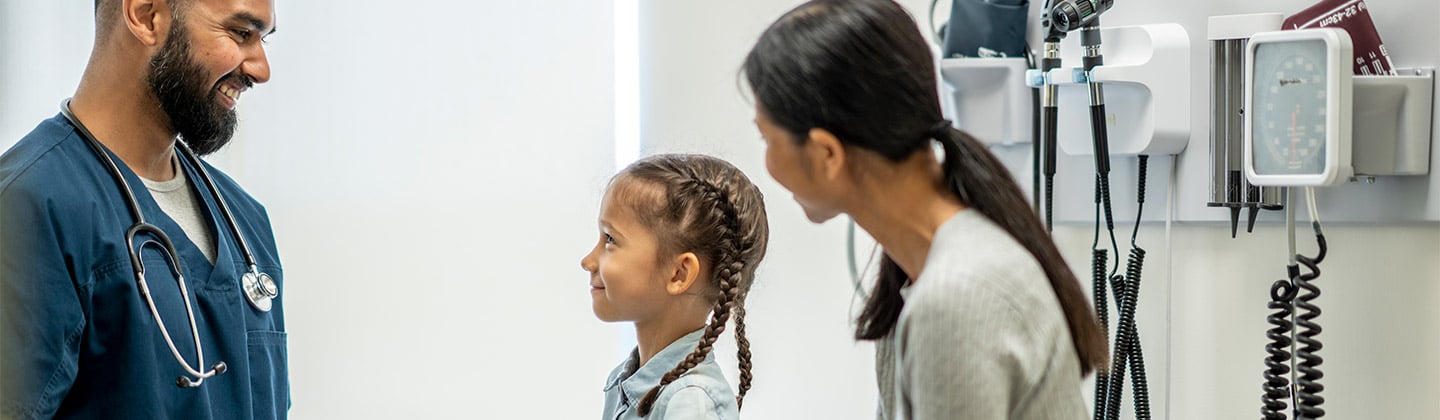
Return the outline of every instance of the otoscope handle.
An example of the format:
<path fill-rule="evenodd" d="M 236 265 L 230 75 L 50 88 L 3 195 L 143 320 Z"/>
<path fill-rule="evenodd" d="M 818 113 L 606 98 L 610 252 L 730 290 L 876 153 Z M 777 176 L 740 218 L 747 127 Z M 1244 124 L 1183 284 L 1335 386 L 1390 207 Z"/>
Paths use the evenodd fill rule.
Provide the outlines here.
<path fill-rule="evenodd" d="M 1043 128 L 1042 140 L 1044 148 L 1044 163 L 1043 170 L 1045 175 L 1052 176 L 1056 173 L 1057 121 L 1058 107 L 1052 106 L 1047 106 L 1042 108 Z"/>
<path fill-rule="evenodd" d="M 1097 173 L 1104 174 L 1108 174 L 1110 169 L 1109 164 L 1108 136 L 1107 129 L 1105 105 L 1101 103 L 1099 104 L 1093 104 L 1089 107 L 1091 116 L 1092 135 Z"/>

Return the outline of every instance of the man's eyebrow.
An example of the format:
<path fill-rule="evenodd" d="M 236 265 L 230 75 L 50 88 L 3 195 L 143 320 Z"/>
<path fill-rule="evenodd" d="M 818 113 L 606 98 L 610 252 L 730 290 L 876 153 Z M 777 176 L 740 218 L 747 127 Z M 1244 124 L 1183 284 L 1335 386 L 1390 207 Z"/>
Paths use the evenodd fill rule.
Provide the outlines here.
<path fill-rule="evenodd" d="M 265 21 L 254 15 L 247 12 L 239 12 L 231 17 L 231 21 L 239 21 L 249 25 L 258 32 L 265 29 L 267 25 Z M 276 32 L 277 28 L 272 28 L 264 35 L 267 36 Z"/>

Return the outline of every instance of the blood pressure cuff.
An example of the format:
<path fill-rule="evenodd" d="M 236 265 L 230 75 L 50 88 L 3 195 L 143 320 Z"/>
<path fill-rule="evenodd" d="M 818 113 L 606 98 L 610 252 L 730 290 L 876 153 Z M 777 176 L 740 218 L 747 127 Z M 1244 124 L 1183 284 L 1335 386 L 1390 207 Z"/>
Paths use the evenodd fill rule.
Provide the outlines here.
<path fill-rule="evenodd" d="M 1025 42 L 1027 18 L 1029 11 L 1028 0 L 954 0 L 951 10 L 950 18 L 943 35 L 943 58 L 972 57 L 1022 57 L 1026 48 Z"/>
<path fill-rule="evenodd" d="M 1394 68 L 1368 10 L 1366 3 L 1362 0 L 1321 0 L 1321 1 L 1285 19 L 1282 27 L 1286 30 L 1313 28 L 1339 28 L 1347 31 L 1352 40 L 1354 56 L 1353 75 L 1394 75 Z"/>

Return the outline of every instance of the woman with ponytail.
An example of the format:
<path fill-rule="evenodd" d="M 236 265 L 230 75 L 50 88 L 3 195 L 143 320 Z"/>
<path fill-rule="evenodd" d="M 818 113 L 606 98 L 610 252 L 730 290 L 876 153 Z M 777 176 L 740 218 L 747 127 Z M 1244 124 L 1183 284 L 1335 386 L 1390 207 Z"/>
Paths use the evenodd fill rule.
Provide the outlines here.
<path fill-rule="evenodd" d="M 762 195 L 742 172 L 725 161 L 705 155 L 671 155 L 650 156 L 631 165 L 613 177 L 602 201 L 597 245 L 580 262 L 590 276 L 593 311 L 603 322 L 633 321 L 638 345 L 630 357 L 614 370 L 606 384 L 605 420 L 630 419 L 735 419 L 751 383 L 751 353 L 745 330 L 744 303 L 768 242 L 768 225 Z M 738 394 L 732 391 L 712 353 L 715 341 L 733 319 L 738 347 L 739 377 Z"/>
<path fill-rule="evenodd" d="M 771 176 L 792 193 L 812 222 L 819 223 L 845 213 L 879 242 L 885 251 L 878 280 L 857 320 L 856 339 L 876 341 L 881 419 L 1077 419 L 1089 417 L 1082 395 L 1082 376 L 1105 367 L 1105 338 L 1081 288 L 1005 167 L 976 140 L 942 119 L 932 53 L 909 13 L 891 0 L 811 0 L 785 14 L 765 31 L 745 60 L 743 73 L 756 101 L 755 122 L 767 144 L 766 163 Z M 938 142 L 944 159 L 933 151 Z"/>

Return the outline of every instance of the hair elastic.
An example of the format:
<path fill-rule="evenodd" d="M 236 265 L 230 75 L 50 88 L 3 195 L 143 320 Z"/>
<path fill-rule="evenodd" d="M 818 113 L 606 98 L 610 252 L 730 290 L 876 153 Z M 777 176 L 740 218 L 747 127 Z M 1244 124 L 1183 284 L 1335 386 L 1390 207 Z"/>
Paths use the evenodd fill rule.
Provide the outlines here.
<path fill-rule="evenodd" d="M 949 120 L 942 120 L 932 126 L 927 132 L 931 138 L 938 139 L 944 139 L 946 135 L 952 127 L 952 122 Z"/>

